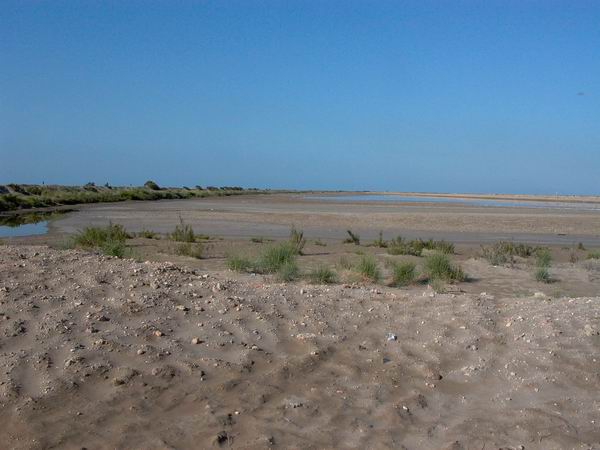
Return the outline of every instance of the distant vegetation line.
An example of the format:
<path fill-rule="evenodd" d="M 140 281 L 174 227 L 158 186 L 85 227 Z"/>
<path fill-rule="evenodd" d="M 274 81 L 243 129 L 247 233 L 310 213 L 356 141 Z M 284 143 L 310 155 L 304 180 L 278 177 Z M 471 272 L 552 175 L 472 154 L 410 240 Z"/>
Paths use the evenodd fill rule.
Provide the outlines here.
<path fill-rule="evenodd" d="M 112 202 L 131 200 L 150 200 L 199 198 L 215 196 L 226 196 L 248 194 L 260 194 L 278 192 L 270 190 L 262 190 L 253 188 L 247 189 L 235 186 L 214 187 L 210 186 L 204 187 L 200 186 L 176 188 L 162 188 L 152 181 L 148 181 L 141 187 L 113 187 L 108 185 L 98 186 L 92 183 L 81 186 L 41 185 L 17 184 L 0 185 L 0 212 L 37 208 L 91 203 Z"/>

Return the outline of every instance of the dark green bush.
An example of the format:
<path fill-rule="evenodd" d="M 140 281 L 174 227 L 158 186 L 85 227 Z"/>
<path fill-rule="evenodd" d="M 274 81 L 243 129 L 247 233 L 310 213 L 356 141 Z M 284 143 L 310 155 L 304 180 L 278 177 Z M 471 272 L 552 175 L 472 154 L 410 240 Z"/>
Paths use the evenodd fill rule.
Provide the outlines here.
<path fill-rule="evenodd" d="M 149 180 L 144 183 L 144 187 L 148 188 L 149 189 L 157 191 L 161 189 L 160 188 L 158 184 L 151 180 Z"/>

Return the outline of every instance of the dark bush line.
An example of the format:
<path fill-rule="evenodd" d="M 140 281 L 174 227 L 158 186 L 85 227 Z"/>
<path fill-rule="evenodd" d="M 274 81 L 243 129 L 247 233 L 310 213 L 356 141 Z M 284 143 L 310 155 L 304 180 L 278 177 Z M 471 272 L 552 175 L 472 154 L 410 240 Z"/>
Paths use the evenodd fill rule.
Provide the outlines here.
<path fill-rule="evenodd" d="M 152 181 L 147 181 L 144 187 L 124 187 L 96 186 L 92 183 L 88 183 L 84 186 L 50 186 L 10 184 L 6 186 L 0 186 L 0 204 L 0 212 L 13 210 L 92 203 L 115 202 L 130 200 L 142 200 L 146 201 L 153 200 L 199 198 L 211 196 L 228 196 L 232 195 L 264 193 L 275 192 L 269 190 L 245 189 L 238 187 L 228 187 L 204 189 L 162 188 Z"/>

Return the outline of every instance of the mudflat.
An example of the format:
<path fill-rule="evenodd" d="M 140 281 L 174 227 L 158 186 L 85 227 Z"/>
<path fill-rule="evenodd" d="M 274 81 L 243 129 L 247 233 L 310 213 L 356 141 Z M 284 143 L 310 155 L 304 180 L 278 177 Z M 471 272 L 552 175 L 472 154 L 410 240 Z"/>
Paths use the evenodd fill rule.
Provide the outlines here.
<path fill-rule="evenodd" d="M 600 444 L 600 375 L 599 296 L 557 297 L 532 292 L 521 296 L 457 293 L 438 294 L 424 286 L 400 289 L 364 284 L 310 285 L 303 282 L 279 283 L 266 276 L 202 270 L 181 265 L 120 259 L 74 250 L 54 250 L 44 246 L 4 245 L 0 247 L 0 365 L 0 440 L 3 448 L 28 449 L 55 448 L 307 448 L 397 448 L 422 449 L 519 448 L 534 449 L 597 448 Z"/>
<path fill-rule="evenodd" d="M 164 233 L 170 232 L 181 219 L 193 226 L 195 232 L 226 237 L 249 237 L 253 236 L 286 237 L 292 224 L 304 230 L 306 236 L 313 238 L 343 238 L 348 227 L 369 239 L 375 238 L 380 230 L 388 239 L 399 234 L 408 237 L 430 237 L 462 243 L 482 243 L 505 239 L 542 244 L 572 245 L 581 242 L 587 245 L 600 247 L 600 210 L 573 210 L 556 208 L 486 207 L 462 204 L 390 202 L 368 202 L 352 200 L 324 201 L 312 198 L 315 194 L 275 194 L 183 200 L 169 200 L 150 202 L 128 202 L 79 206 L 78 211 L 51 223 L 51 233 L 72 233 L 88 225 L 104 225 L 109 221 L 124 224 L 129 231 L 140 231 L 145 228 Z M 517 196 L 516 200 L 531 200 L 542 201 L 548 197 Z M 553 197 L 552 201 L 575 201 L 570 197 Z M 499 199 L 515 199 L 515 197 L 495 196 Z M 455 194 L 452 198 L 462 198 Z"/>

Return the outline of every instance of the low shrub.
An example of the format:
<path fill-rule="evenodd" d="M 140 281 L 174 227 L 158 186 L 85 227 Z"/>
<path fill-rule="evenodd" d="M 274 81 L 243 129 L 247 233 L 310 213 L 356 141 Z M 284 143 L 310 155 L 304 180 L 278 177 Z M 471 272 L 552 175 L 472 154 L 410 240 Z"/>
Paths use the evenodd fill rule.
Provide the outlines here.
<path fill-rule="evenodd" d="M 513 264 L 515 261 L 514 257 L 518 256 L 523 258 L 527 258 L 539 251 L 539 247 L 535 247 L 530 245 L 521 243 L 517 244 L 505 241 L 499 241 L 489 246 L 481 246 L 481 256 L 489 262 L 490 264 L 495 265 Z"/>
<path fill-rule="evenodd" d="M 290 245 L 294 250 L 297 255 L 302 255 L 302 251 L 306 243 L 303 235 L 303 231 L 299 230 L 298 231 L 293 225 L 290 231 L 289 241 Z"/>
<path fill-rule="evenodd" d="M 176 246 L 175 252 L 179 255 L 190 257 L 198 259 L 202 258 L 203 249 L 201 244 L 196 244 L 189 242 L 185 242 Z"/>
<path fill-rule="evenodd" d="M 356 245 L 360 245 L 360 237 L 359 235 L 354 233 L 350 230 L 347 230 L 347 233 L 349 237 L 344 240 L 343 242 L 346 243 L 352 243 Z"/>
<path fill-rule="evenodd" d="M 149 180 L 144 183 L 144 187 L 148 188 L 149 189 L 158 191 L 160 188 L 158 184 L 151 180 Z"/>
<path fill-rule="evenodd" d="M 415 281 L 416 275 L 416 265 L 411 262 L 397 262 L 392 264 L 392 275 L 393 279 L 392 284 L 395 286 L 405 286 Z"/>
<path fill-rule="evenodd" d="M 593 250 L 595 251 L 590 251 L 587 255 L 587 259 L 600 259 L 600 250 Z"/>
<path fill-rule="evenodd" d="M 465 275 L 461 268 L 453 264 L 448 256 L 442 253 L 435 253 L 426 257 L 424 264 L 424 271 L 430 281 L 433 280 L 441 280 L 447 282 L 457 282 L 464 281 Z"/>
<path fill-rule="evenodd" d="M 152 231 L 144 229 L 138 233 L 137 234 L 138 237 L 149 239 L 157 239 L 159 238 L 158 234 Z"/>
<path fill-rule="evenodd" d="M 406 255 L 421 256 L 423 248 L 417 240 L 409 241 L 405 240 L 400 236 L 391 240 L 388 246 L 387 250 L 389 254 L 394 255 Z"/>
<path fill-rule="evenodd" d="M 363 256 L 356 267 L 357 272 L 364 278 L 373 282 L 378 282 L 381 278 L 381 273 L 378 266 L 376 261 L 373 257 L 369 256 Z"/>
<path fill-rule="evenodd" d="M 382 231 L 380 231 L 377 239 L 373 242 L 373 246 L 381 248 L 386 248 L 389 246 L 388 245 L 387 241 L 383 240 Z"/>
<path fill-rule="evenodd" d="M 400 236 L 392 240 L 388 246 L 388 253 L 394 255 L 405 255 L 422 256 L 423 251 L 425 249 L 439 252 L 445 254 L 453 254 L 455 250 L 454 244 L 444 240 L 435 240 L 431 239 L 427 240 L 420 239 L 406 240 Z"/>
<path fill-rule="evenodd" d="M 189 242 L 187 243 L 195 242 L 196 238 L 193 230 L 191 226 L 184 223 L 183 219 L 180 216 L 180 224 L 176 226 L 174 231 L 170 234 L 170 238 L 175 241 L 180 242 Z"/>
<path fill-rule="evenodd" d="M 335 283 L 337 279 L 336 273 L 328 267 L 324 266 L 320 266 L 308 273 L 308 277 L 312 283 L 319 284 L 328 284 Z"/>

